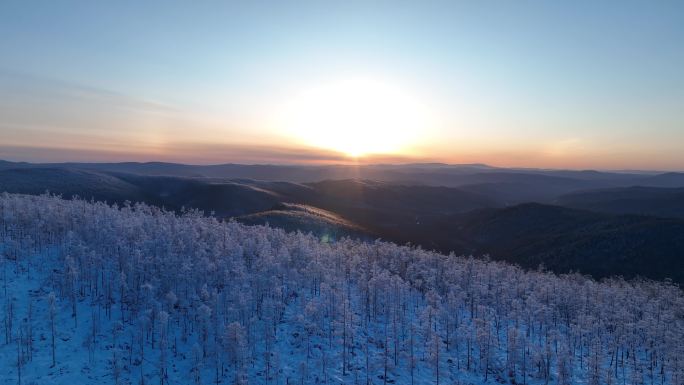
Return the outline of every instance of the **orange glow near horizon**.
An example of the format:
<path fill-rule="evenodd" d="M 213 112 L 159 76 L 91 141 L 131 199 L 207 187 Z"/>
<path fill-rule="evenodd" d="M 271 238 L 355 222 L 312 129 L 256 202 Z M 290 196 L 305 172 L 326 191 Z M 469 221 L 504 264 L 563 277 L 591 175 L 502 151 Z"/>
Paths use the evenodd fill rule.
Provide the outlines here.
<path fill-rule="evenodd" d="M 35 146 L 18 144 L 9 146 L 0 146 L 0 160 L 23 161 L 42 163 L 61 162 L 156 162 L 154 161 L 203 165 L 228 163 L 253 164 L 348 165 L 395 164 L 434 162 L 457 164 L 482 163 L 497 167 L 616 170 L 627 169 L 670 171 L 682 171 L 675 165 L 678 157 L 645 152 L 636 158 L 631 152 L 607 155 L 596 152 L 581 152 L 585 157 L 574 154 L 550 155 L 544 151 L 535 151 L 529 148 L 522 148 L 517 151 L 492 150 L 449 146 L 421 148 L 415 149 L 415 154 L 370 154 L 354 157 L 347 153 L 282 142 L 280 146 L 263 144 L 230 144 L 174 142 L 151 148 L 144 146 L 116 149 L 99 147 L 86 149 L 76 146 Z"/>

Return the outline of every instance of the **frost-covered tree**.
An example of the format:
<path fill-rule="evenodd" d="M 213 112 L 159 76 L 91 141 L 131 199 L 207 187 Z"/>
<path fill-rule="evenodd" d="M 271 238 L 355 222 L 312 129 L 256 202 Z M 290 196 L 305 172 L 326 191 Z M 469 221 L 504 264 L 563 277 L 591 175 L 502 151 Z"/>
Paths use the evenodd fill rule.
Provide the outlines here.
<path fill-rule="evenodd" d="M 51 367 L 54 367 L 56 364 L 56 355 L 55 338 L 56 328 L 55 324 L 56 310 L 56 297 L 54 293 L 50 292 L 48 296 L 49 318 L 50 323 L 51 347 L 51 354 L 52 362 Z"/>

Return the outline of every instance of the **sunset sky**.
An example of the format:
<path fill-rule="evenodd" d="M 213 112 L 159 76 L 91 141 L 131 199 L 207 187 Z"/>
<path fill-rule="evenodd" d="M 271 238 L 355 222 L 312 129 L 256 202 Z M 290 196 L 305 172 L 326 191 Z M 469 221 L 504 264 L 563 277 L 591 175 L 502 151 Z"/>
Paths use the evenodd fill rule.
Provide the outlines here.
<path fill-rule="evenodd" d="M 236 2 L 220 1 L 4 1 L 0 2 L 0 159 L 28 161 L 168 161 L 188 163 L 353 163 L 433 161 L 531 167 L 684 170 L 684 1 L 387 1 Z"/>

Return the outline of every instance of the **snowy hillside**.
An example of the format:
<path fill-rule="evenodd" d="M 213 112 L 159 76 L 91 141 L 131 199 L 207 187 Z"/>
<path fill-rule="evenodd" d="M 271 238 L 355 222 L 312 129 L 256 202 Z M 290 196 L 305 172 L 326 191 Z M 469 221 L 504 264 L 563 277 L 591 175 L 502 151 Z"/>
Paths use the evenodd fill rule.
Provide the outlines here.
<path fill-rule="evenodd" d="M 381 242 L 369 243 L 347 240 L 323 242 L 311 235 L 291 234 L 266 227 L 224 223 L 192 211 L 180 216 L 145 205 L 118 207 L 52 196 L 0 195 L 0 319 L 4 325 L 0 341 L 0 384 L 392 384 L 679 384 L 684 383 L 684 296 L 678 287 L 665 282 L 609 280 L 600 283 L 578 275 L 558 276 L 545 272 L 526 272 L 511 265 L 440 254 Z"/>

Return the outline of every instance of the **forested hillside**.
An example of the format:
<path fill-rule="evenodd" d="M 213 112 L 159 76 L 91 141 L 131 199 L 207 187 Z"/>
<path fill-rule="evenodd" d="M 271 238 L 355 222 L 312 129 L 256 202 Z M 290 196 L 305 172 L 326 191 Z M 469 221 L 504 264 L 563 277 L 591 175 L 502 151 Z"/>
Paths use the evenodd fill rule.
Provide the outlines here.
<path fill-rule="evenodd" d="M 581 191 L 559 197 L 556 203 L 565 206 L 610 213 L 650 215 L 669 218 L 684 218 L 684 188 L 641 187 L 634 186 L 632 187 Z"/>
<path fill-rule="evenodd" d="M 0 374 L 1 384 L 322 384 L 469 384 L 492 383 L 533 384 L 680 384 L 684 383 L 684 296 L 680 288 L 668 282 L 609 280 L 600 282 L 578 275 L 557 276 L 544 270 L 527 272 L 511 265 L 437 253 L 380 242 L 363 242 L 346 239 L 327 243 L 312 235 L 221 221 L 190 210 L 181 215 L 143 204 L 110 207 L 106 204 L 52 197 L 4 194 L 0 196 L 1 307 Z"/>
<path fill-rule="evenodd" d="M 534 182 L 546 181 L 550 178 L 573 176 L 593 183 L 597 179 L 623 182 L 634 175 L 558 171 L 548 175 L 505 173 L 486 173 L 500 182 L 454 188 L 423 185 L 408 185 L 372 180 L 350 179 L 300 183 L 238 179 L 149 176 L 91 169 L 43 168 L 28 164 L 23 168 L 3 170 L 0 163 L 0 192 L 31 194 L 53 193 L 66 198 L 77 196 L 85 200 L 105 201 L 110 203 L 142 202 L 179 213 L 186 209 L 197 209 L 225 220 L 232 219 L 245 224 L 266 224 L 293 232 L 309 232 L 332 239 L 347 237 L 367 240 L 380 238 L 393 243 L 419 245 L 424 249 L 478 256 L 489 255 L 493 259 L 535 269 L 541 264 L 555 273 L 579 272 L 599 279 L 610 276 L 641 277 L 657 280 L 671 279 L 678 284 L 684 283 L 684 218 L 674 218 L 681 205 L 681 189 L 647 187 L 588 191 L 571 195 L 558 202 L 569 207 L 530 203 L 507 205 L 511 194 L 521 198 L 528 191 L 543 191 Z M 660 178 L 644 176 L 640 181 L 658 180 L 663 183 L 678 180 L 678 174 L 664 174 Z M 465 179 L 467 169 L 457 167 L 449 170 Z M 578 209 L 577 198 L 592 210 Z M 637 213 L 664 214 L 655 216 L 631 215 Z M 625 196 L 636 196 L 636 200 L 617 199 Z M 532 183 L 520 191 L 521 183 Z M 472 180 L 480 180 L 484 175 L 477 174 Z M 409 171 L 419 166 L 405 166 Z M 424 165 L 427 170 L 437 166 Z"/>

